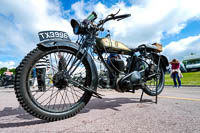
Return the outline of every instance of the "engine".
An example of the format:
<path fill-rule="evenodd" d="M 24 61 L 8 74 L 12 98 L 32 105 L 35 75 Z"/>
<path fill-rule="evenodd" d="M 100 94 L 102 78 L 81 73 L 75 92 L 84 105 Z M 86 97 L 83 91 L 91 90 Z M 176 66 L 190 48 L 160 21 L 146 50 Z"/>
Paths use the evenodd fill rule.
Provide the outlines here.
<path fill-rule="evenodd" d="M 100 88 L 111 88 L 110 81 L 110 80 L 107 74 L 104 73 L 104 75 L 100 75 L 99 79 L 99 83 L 98 83 Z"/>
<path fill-rule="evenodd" d="M 129 74 L 125 75 L 126 72 L 124 62 L 119 56 L 115 54 L 113 56 L 112 54 L 108 57 L 107 62 L 114 70 L 117 70 L 118 76 L 116 80 L 116 77 L 112 77 L 111 73 L 105 72 L 103 76 L 102 74 L 99 79 L 99 85 L 103 88 L 112 88 L 119 92 L 125 92 L 129 90 L 134 90 L 140 88 L 143 84 L 144 86 L 144 82 L 148 76 L 150 71 L 150 68 L 144 63 L 139 60 L 137 60 L 135 59 L 134 69 Z M 128 66 L 130 65 L 128 61 L 127 67 L 134 67 L 132 66 Z"/>
<path fill-rule="evenodd" d="M 115 72 L 119 75 L 120 72 L 124 72 L 124 62 L 120 57 L 118 54 L 110 54 L 107 59 L 107 62 L 110 67 L 115 70 L 116 70 Z M 116 88 L 115 82 L 116 84 L 116 79 L 113 79 L 115 78 L 111 76 L 113 75 L 106 71 L 104 72 L 103 72 L 98 76 L 100 76 L 99 81 L 99 86 L 102 88 L 114 88 L 112 89 Z"/>
<path fill-rule="evenodd" d="M 128 90 L 137 89 L 138 86 L 139 88 L 142 84 L 143 82 L 142 75 L 145 73 L 142 71 L 135 71 L 131 72 L 131 73 L 127 75 L 122 77 L 123 78 L 118 79 L 116 85 L 117 83 L 117 87 L 116 90 L 120 92 L 126 92 Z"/>
<path fill-rule="evenodd" d="M 107 62 L 111 68 L 112 67 L 115 71 L 117 68 L 117 71 L 124 71 L 124 62 L 120 57 L 118 54 L 110 54 L 107 59 Z"/>
<path fill-rule="evenodd" d="M 143 85 L 144 87 L 144 83 L 147 79 L 149 74 L 150 74 L 151 66 L 149 61 L 147 62 L 140 59 L 136 56 L 134 56 L 127 59 L 128 65 L 127 63 L 127 68 L 132 68 L 132 69 L 128 71 L 132 71 L 129 74 L 120 79 L 118 83 L 117 83 L 119 87 L 122 91 L 126 91 L 128 89 L 137 89 L 142 87 Z M 131 60 L 135 61 L 133 62 L 129 61 Z M 153 64 L 152 67 L 154 66 Z M 128 72 L 127 70 L 126 72 Z"/>

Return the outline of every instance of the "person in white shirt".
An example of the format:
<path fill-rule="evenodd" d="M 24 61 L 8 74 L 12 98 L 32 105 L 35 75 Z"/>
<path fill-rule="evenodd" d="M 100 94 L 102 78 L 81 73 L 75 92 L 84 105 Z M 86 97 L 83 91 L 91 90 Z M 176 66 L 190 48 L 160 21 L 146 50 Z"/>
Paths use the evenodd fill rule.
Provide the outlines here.
<path fill-rule="evenodd" d="M 49 69 L 50 65 L 49 65 L 50 63 L 49 58 L 46 56 L 44 57 L 37 62 L 36 65 L 37 83 L 38 81 L 38 91 L 45 91 L 46 89 L 45 78 L 47 69 Z"/>

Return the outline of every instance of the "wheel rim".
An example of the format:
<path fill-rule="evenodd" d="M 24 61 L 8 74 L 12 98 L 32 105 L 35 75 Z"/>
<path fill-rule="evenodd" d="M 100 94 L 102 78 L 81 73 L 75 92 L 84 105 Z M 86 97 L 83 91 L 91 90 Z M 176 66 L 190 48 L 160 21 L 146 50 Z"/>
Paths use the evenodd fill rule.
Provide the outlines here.
<path fill-rule="evenodd" d="M 80 85 L 82 86 L 86 86 L 86 87 L 90 85 L 90 73 L 88 68 L 88 64 L 80 61 L 81 55 L 77 58 L 74 52 L 66 50 L 60 50 L 60 48 L 58 53 L 58 50 L 51 51 L 45 54 L 39 56 L 35 62 L 33 62 L 32 66 L 29 70 L 29 73 L 27 77 L 26 84 L 26 85 L 28 89 L 29 96 L 34 104 L 36 105 L 43 110 L 50 112 L 57 112 L 55 113 L 61 112 L 59 113 L 65 112 L 71 110 L 81 103 L 83 100 L 88 94 L 86 91 L 82 90 L 77 86 L 76 86 L 71 82 L 72 80 L 76 82 Z M 36 69 L 39 69 L 39 67 L 37 68 L 37 64 L 42 61 L 41 60 L 39 60 L 43 57 L 47 57 L 49 60 L 49 68 L 46 68 L 45 72 L 41 72 L 37 71 L 37 75 L 40 75 L 42 73 L 46 75 L 44 76 L 46 89 L 44 90 L 39 90 L 40 86 L 42 86 L 40 81 L 37 80 L 39 79 L 34 79 L 30 76 L 33 72 L 33 68 L 36 67 Z M 58 66 L 62 66 L 63 65 L 59 65 L 59 55 L 61 55 L 65 59 L 65 63 L 61 63 L 61 64 L 65 64 L 62 69 Z M 33 80 L 38 83 L 37 84 L 39 85 L 36 85 L 32 84 Z M 61 78 L 63 82 L 55 82 L 60 80 L 59 79 L 59 78 Z M 75 60 L 76 61 L 74 65 L 71 68 L 71 66 Z"/>
<path fill-rule="evenodd" d="M 161 68 L 159 66 L 158 72 L 157 69 L 158 68 L 157 65 L 155 65 L 155 76 L 152 77 L 151 80 L 147 80 L 145 85 L 146 89 L 147 87 L 149 91 L 156 93 L 156 88 L 157 90 L 158 93 L 162 90 L 163 86 L 163 72 Z"/>

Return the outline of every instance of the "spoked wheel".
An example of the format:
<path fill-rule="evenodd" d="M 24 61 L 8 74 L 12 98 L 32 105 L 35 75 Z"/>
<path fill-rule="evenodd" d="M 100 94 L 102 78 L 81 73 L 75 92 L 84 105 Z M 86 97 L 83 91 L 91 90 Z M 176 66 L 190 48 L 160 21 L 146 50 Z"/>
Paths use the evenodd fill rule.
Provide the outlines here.
<path fill-rule="evenodd" d="M 149 70 L 149 75 L 148 75 L 149 77 L 146 82 L 144 87 L 143 88 L 144 92 L 149 95 L 152 96 L 156 96 L 156 94 L 158 95 L 163 91 L 164 85 L 165 80 L 164 71 L 161 65 L 158 66 L 157 64 L 158 63 L 152 60 L 151 60 L 146 61 L 150 64 L 149 67 L 150 67 Z"/>
<path fill-rule="evenodd" d="M 85 56 L 82 61 L 83 54 L 79 53 L 77 57 L 77 50 L 72 48 L 66 47 L 59 47 L 61 48 L 45 50 L 36 49 L 29 53 L 23 60 L 17 69 L 16 75 L 15 86 L 15 90 L 18 100 L 24 109 L 29 113 L 38 118 L 50 121 L 54 121 L 63 119 L 74 116 L 76 114 L 87 104 L 91 97 L 92 93 L 83 88 L 86 87 L 91 87 L 92 79 L 91 68 Z M 33 76 L 34 71 L 36 73 L 36 77 Z"/>

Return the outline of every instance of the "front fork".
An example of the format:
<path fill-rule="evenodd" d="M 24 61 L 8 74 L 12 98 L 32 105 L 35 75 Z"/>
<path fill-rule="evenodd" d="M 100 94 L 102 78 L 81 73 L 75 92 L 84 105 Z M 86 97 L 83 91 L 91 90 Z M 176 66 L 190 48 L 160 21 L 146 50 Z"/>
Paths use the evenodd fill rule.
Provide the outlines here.
<path fill-rule="evenodd" d="M 87 50 L 84 50 L 84 52 L 80 60 L 78 61 L 78 59 L 78 58 L 73 61 L 71 66 L 68 71 L 65 71 L 66 76 L 67 74 L 72 75 L 73 73 L 78 67 L 83 60 L 86 55 L 87 57 L 88 49 L 89 51 L 89 47 L 87 44 L 86 49 Z M 103 94 L 102 96 L 100 93 L 98 93 L 92 89 L 88 87 L 86 87 L 73 80 L 70 80 L 71 83 L 77 86 L 82 90 L 86 90 L 90 92 L 95 97 L 102 99 L 102 98 Z M 79 54 L 82 49 L 83 48 L 84 48 L 84 45 L 80 45 L 80 46 L 77 53 L 76 52 L 76 56 L 77 58 Z M 74 69 L 73 66 L 75 63 L 76 65 L 76 66 Z M 78 62 L 77 64 L 77 60 Z M 72 69 L 73 67 L 73 71 Z"/>

